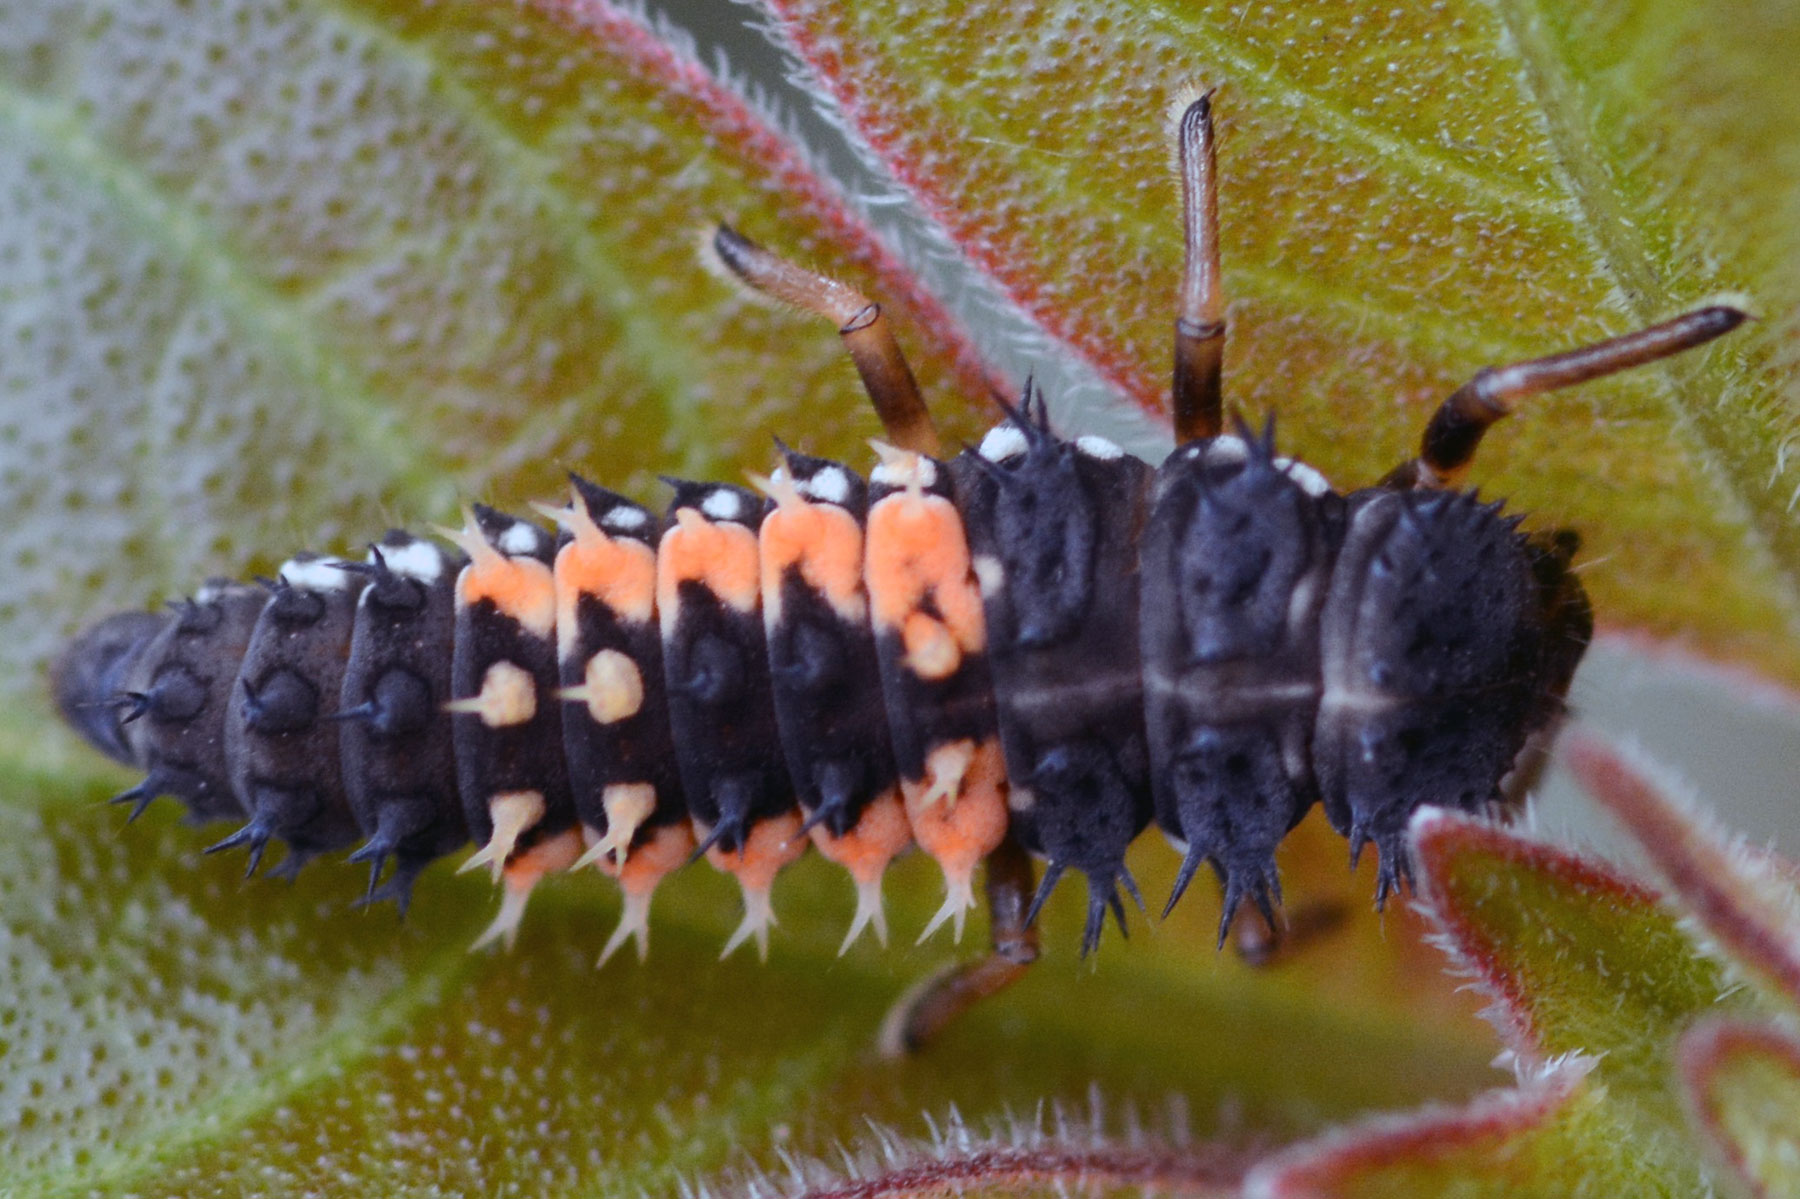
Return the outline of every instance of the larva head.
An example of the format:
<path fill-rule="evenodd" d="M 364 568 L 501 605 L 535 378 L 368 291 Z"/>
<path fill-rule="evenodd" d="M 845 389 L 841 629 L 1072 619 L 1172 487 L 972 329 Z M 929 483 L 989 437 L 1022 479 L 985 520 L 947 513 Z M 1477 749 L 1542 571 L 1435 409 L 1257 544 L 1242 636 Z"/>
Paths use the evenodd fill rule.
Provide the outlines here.
<path fill-rule="evenodd" d="M 71 642 L 52 667 L 51 680 L 57 705 L 65 720 L 91 744 L 120 763 L 136 764 L 123 729 L 137 710 L 123 691 L 123 684 L 139 654 L 173 618 L 169 613 L 132 612 L 110 616 L 87 628 Z"/>

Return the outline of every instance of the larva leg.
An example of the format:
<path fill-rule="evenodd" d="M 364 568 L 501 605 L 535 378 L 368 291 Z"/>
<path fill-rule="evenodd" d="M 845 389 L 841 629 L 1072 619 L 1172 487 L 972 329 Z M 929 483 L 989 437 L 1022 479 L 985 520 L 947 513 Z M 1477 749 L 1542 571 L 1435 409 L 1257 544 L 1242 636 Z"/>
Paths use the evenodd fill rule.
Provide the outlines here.
<path fill-rule="evenodd" d="M 1738 327 L 1748 317 L 1744 311 L 1724 304 L 1701 308 L 1641 330 L 1546 357 L 1481 370 L 1443 402 L 1426 426 L 1418 457 L 1403 463 L 1382 480 L 1382 486 L 1395 489 L 1456 487 L 1472 460 L 1486 428 L 1514 411 L 1519 400 L 1656 361 L 1701 345 Z"/>
<path fill-rule="evenodd" d="M 884 1056 L 892 1057 L 918 1051 L 939 1034 L 944 1027 L 982 1001 L 1002 991 L 1018 979 L 1039 957 L 1038 929 L 1025 921 L 1035 889 L 1033 864 L 1024 849 L 1009 836 L 986 858 L 986 890 L 993 947 L 987 957 L 954 965 L 929 977 L 900 997 L 884 1021 L 877 1045 Z"/>

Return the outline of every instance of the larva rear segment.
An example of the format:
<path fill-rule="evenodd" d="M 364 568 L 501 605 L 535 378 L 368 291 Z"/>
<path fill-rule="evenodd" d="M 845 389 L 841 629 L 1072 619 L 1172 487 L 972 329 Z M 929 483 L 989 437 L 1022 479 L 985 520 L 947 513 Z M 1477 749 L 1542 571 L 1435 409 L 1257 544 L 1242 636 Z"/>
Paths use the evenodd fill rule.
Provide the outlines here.
<path fill-rule="evenodd" d="M 981 595 L 961 517 L 954 504 L 951 475 L 941 462 L 922 454 L 888 450 L 871 478 L 864 575 L 892 744 L 913 839 L 943 868 L 948 895 L 920 938 L 921 942 L 950 921 L 959 940 L 967 910 L 974 906 L 973 877 L 977 865 L 1000 845 L 1008 830 L 1006 777 L 998 733 Z"/>
<path fill-rule="evenodd" d="M 751 938 L 765 956 L 769 928 L 774 922 L 768 892 L 777 871 L 805 851 L 806 841 L 780 747 L 761 606 L 758 530 L 763 516 L 762 498 L 744 489 L 722 484 L 675 482 L 676 493 L 662 528 L 657 555 L 657 603 L 675 757 L 697 834 L 713 865 L 738 877 L 745 901 L 745 918 L 724 949 L 726 955 Z"/>
<path fill-rule="evenodd" d="M 1240 427 L 1240 436 L 1201 439 L 1177 450 L 1157 472 L 1152 513 L 1140 550 L 1145 707 L 1159 826 L 1185 853 L 1169 906 L 1171 911 L 1202 862 L 1210 864 L 1224 886 L 1221 942 L 1240 902 L 1252 899 L 1272 927 L 1279 898 L 1275 848 L 1318 798 L 1311 763 L 1311 742 L 1319 695 L 1318 622 L 1342 525 L 1343 501 L 1312 471 L 1276 459 L 1271 429 L 1258 439 Z"/>
<path fill-rule="evenodd" d="M 592 863 L 621 881 L 625 913 L 599 959 L 604 962 L 629 938 L 636 937 L 640 956 L 647 953 L 649 898 L 664 875 L 687 861 L 694 843 L 677 767 L 664 681 L 661 632 L 656 616 L 656 517 L 640 505 L 572 475 L 573 494 L 568 508 L 544 509 L 562 528 L 554 568 L 563 747 L 586 850 L 576 865 Z"/>
<path fill-rule="evenodd" d="M 885 946 L 887 933 L 879 886 L 888 863 L 912 842 L 892 752 L 863 575 L 867 484 L 840 464 L 787 451 L 783 470 L 763 483 L 774 500 L 759 529 L 760 576 L 775 709 L 789 775 L 806 818 L 803 826 L 826 857 L 849 870 L 857 886 L 857 907 L 841 953 L 868 927 Z"/>
<path fill-rule="evenodd" d="M 133 803 L 134 815 L 160 794 L 173 794 L 183 801 L 195 823 L 242 818 L 246 812 L 231 787 L 225 735 L 227 707 L 236 682 L 236 670 L 269 594 L 261 587 L 214 580 L 175 607 L 174 614 L 136 657 L 122 681 L 124 739 L 134 764 L 148 772 L 143 782 L 114 801 Z"/>
<path fill-rule="evenodd" d="M 340 752 L 346 797 L 366 839 L 350 860 L 370 862 L 369 900 L 392 898 L 404 912 L 416 877 L 430 862 L 467 844 L 469 834 L 457 782 L 450 713 L 443 707 L 452 698 L 451 661 L 455 627 L 455 584 L 464 562 L 432 543 L 395 530 L 370 549 L 367 562 L 354 568 L 363 585 L 357 603 L 347 665 L 340 695 Z M 388 860 L 395 863 L 389 882 L 377 888 Z"/>
<path fill-rule="evenodd" d="M 270 597 L 258 617 L 230 696 L 225 727 L 226 756 L 234 792 L 247 809 L 248 824 L 207 851 L 249 846 L 248 873 L 254 873 L 270 840 L 279 838 L 289 849 L 277 872 L 290 875 L 315 856 L 351 845 L 360 830 L 348 801 L 340 759 L 340 726 L 329 717 L 336 711 L 346 669 L 360 585 L 336 560 L 303 553 L 284 563 L 270 587 Z"/>
<path fill-rule="evenodd" d="M 1063 440 L 1050 433 L 1041 404 L 1028 393 L 1022 410 L 987 435 L 979 449 L 960 456 L 950 465 L 984 603 L 989 661 L 994 674 L 999 732 L 1005 755 L 1013 836 L 1047 865 L 1026 920 L 1029 924 L 1066 869 L 1079 869 L 1087 878 L 1090 901 L 1082 952 L 1096 948 L 1109 907 L 1124 932 L 1121 886 L 1142 904 L 1124 862 L 1125 851 L 1149 821 L 1152 806 L 1139 659 L 1137 541 L 1146 513 L 1150 467 L 1101 439 Z"/>

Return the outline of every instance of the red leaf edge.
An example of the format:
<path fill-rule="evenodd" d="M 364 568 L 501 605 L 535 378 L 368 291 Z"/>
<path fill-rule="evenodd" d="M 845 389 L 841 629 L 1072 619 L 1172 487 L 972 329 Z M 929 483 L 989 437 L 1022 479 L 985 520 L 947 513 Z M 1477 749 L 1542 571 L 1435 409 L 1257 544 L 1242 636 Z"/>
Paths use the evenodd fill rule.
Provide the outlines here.
<path fill-rule="evenodd" d="M 1713 1076 L 1731 1055 L 1746 1053 L 1779 1057 L 1800 1081 L 1800 1041 L 1771 1025 L 1731 1018 L 1713 1017 L 1700 1020 L 1683 1033 L 1677 1045 L 1676 1064 L 1684 1104 L 1691 1122 L 1718 1161 L 1733 1173 L 1747 1194 L 1763 1199 L 1773 1193 L 1757 1179 L 1738 1142 L 1725 1131 L 1722 1112 L 1714 1100 Z"/>
<path fill-rule="evenodd" d="M 1514 1086 L 1485 1092 L 1457 1109 L 1435 1105 L 1410 1113 L 1382 1115 L 1359 1121 L 1285 1149 L 1251 1170 L 1244 1184 L 1245 1199 L 1304 1199 L 1341 1193 L 1359 1177 L 1396 1165 L 1417 1165 L 1481 1151 L 1551 1121 L 1578 1093 L 1595 1059 L 1568 1055 L 1552 1062 Z"/>
<path fill-rule="evenodd" d="M 640 78 L 693 105 L 706 128 L 723 143 L 767 171 L 771 189 L 791 197 L 796 208 L 820 223 L 835 241 L 878 280 L 880 295 L 908 310 L 922 329 L 930 330 L 951 361 L 960 386 L 971 401 L 1009 397 L 1017 391 L 1011 380 L 989 366 L 962 322 L 920 282 L 915 271 L 850 206 L 839 187 L 812 164 L 807 153 L 744 96 L 639 17 L 607 0 L 523 0 L 577 36 L 594 39 L 605 53 L 627 64 Z"/>
<path fill-rule="evenodd" d="M 1564 741 L 1563 760 L 1576 779 L 1631 835 L 1648 856 L 1684 909 L 1728 952 L 1734 962 L 1772 982 L 1793 1005 L 1800 1006 L 1800 942 L 1792 930 L 1792 913 L 1785 910 L 1772 879 L 1758 876 L 1763 873 L 1792 875 L 1793 867 L 1769 854 L 1750 855 L 1724 840 L 1711 821 L 1691 800 L 1676 798 L 1681 789 L 1645 759 L 1622 751 L 1589 731 L 1576 730 Z"/>
<path fill-rule="evenodd" d="M 1495 959 L 1477 928 L 1457 906 L 1445 885 L 1449 870 L 1459 855 L 1472 852 L 1489 854 L 1532 871 L 1548 874 L 1568 887 L 1597 897 L 1608 896 L 1621 905 L 1655 905 L 1661 897 L 1654 891 L 1607 864 L 1515 834 L 1489 821 L 1427 807 L 1414 816 L 1409 831 L 1417 872 L 1417 906 L 1437 930 L 1432 940 L 1451 960 L 1451 970 L 1465 975 L 1493 1002 L 1483 1015 L 1493 1024 L 1510 1051 L 1524 1062 L 1541 1063 L 1545 1059 L 1522 984 Z"/>
<path fill-rule="evenodd" d="M 1020 256 L 1008 254 L 975 231 L 963 216 L 962 198 L 940 186 L 940 181 L 914 164 L 892 129 L 872 110 L 841 60 L 813 36 L 803 16 L 784 0 L 760 0 L 760 6 L 769 14 L 777 40 L 814 76 L 820 92 L 831 102 L 842 122 L 876 163 L 910 195 L 920 210 L 964 257 L 992 280 L 1002 295 L 1067 354 L 1081 361 L 1117 394 L 1127 397 L 1152 416 L 1167 416 L 1169 380 L 1109 340 L 1091 334 L 1056 305 L 1045 302 L 1033 272 Z M 1177 217 L 1171 212 L 1171 230 Z"/>

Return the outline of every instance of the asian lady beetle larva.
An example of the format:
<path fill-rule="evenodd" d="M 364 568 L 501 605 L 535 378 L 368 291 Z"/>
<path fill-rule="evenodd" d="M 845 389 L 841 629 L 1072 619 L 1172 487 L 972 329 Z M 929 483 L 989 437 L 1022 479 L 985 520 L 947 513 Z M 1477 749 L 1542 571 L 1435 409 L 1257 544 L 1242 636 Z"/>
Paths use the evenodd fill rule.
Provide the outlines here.
<path fill-rule="evenodd" d="M 985 859 L 994 953 L 932 982 L 900 1010 L 894 1036 L 912 1045 L 1036 958 L 1035 913 L 1068 868 L 1086 875 L 1090 902 L 1082 952 L 1095 948 L 1109 907 L 1124 928 L 1125 849 L 1153 819 L 1184 855 L 1170 907 L 1206 863 L 1225 889 L 1221 936 L 1244 899 L 1275 921 L 1277 844 L 1316 801 L 1357 853 L 1372 842 L 1380 857 L 1377 903 L 1411 879 L 1402 831 L 1421 804 L 1486 809 L 1529 740 L 1553 726 L 1592 629 L 1568 531 L 1522 533 L 1520 519 L 1457 488 L 1486 429 L 1525 398 L 1703 345 L 1745 319 L 1739 309 L 1714 305 L 1597 345 L 1477 373 L 1431 417 L 1419 453 L 1372 487 L 1341 495 L 1310 467 L 1277 454 L 1272 425 L 1224 431 L 1221 397 L 1222 318 L 1210 96 L 1199 96 L 1175 125 L 1186 241 L 1171 397 L 1179 448 L 1155 468 L 1101 439 L 1058 437 L 1032 389 L 975 448 L 948 460 L 881 309 L 850 288 L 796 267 L 722 226 L 709 239 L 715 262 L 744 286 L 835 322 L 887 432 L 871 476 L 788 449 L 760 490 L 679 480 L 663 515 L 577 478 L 567 506 L 542 508 L 558 531 L 478 506 L 440 544 L 391 531 L 359 562 L 301 554 L 262 587 L 212 582 L 169 614 L 130 613 L 100 622 L 71 644 L 54 671 L 60 710 L 98 749 L 147 773 L 118 803 L 177 795 L 197 820 L 245 820 L 212 850 L 287 843 L 286 871 L 342 847 L 371 865 L 368 897 L 406 903 L 419 870 L 472 838 L 506 894 L 487 939 L 512 937 L 539 878 L 590 862 L 620 880 L 626 906 L 602 962 L 630 939 L 645 953 L 649 899 L 660 878 L 700 853 L 741 882 L 746 915 L 724 951 L 752 939 L 766 953 L 774 876 L 812 844 L 851 873 L 859 896 L 846 947 L 866 928 L 886 942 L 879 883 L 888 862 L 915 841 L 943 865 L 948 898 L 929 928 L 962 923 Z"/>

